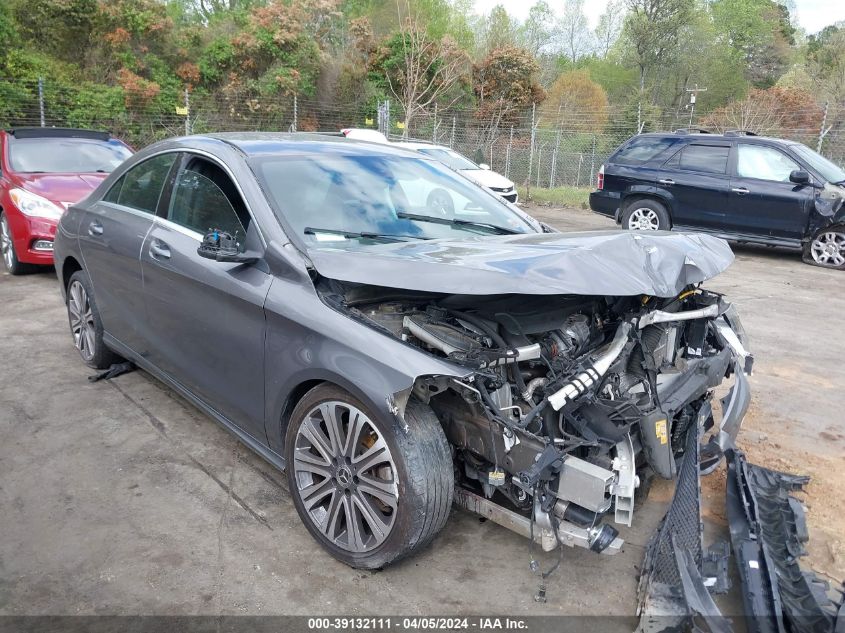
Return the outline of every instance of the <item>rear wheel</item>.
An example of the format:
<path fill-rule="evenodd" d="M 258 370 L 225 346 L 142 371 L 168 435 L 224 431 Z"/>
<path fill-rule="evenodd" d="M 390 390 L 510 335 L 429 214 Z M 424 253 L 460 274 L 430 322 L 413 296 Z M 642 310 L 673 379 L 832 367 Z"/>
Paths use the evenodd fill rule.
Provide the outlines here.
<path fill-rule="evenodd" d="M 30 271 L 34 268 L 27 264 L 21 263 L 18 259 L 15 250 L 10 226 L 5 213 L 0 213 L 0 250 L 6 270 L 13 275 L 19 275 Z"/>
<path fill-rule="evenodd" d="M 67 296 L 67 307 L 69 323 L 75 346 L 83 360 L 89 366 L 96 369 L 105 369 L 121 359 L 116 354 L 106 347 L 103 341 L 103 327 L 91 289 L 90 282 L 87 275 L 84 271 L 79 270 L 72 275 L 68 283 Z"/>
<path fill-rule="evenodd" d="M 296 509 L 312 536 L 334 557 L 353 567 L 369 569 L 379 568 L 409 554 L 429 543 L 445 524 L 453 498 L 454 478 L 450 450 L 438 420 L 429 406 L 413 400 L 408 403 L 402 427 L 393 420 L 383 421 L 349 393 L 335 386 L 324 384 L 310 390 L 296 406 L 287 429 L 285 451 L 287 476 Z"/>
<path fill-rule="evenodd" d="M 671 227 L 670 218 L 665 206 L 653 199 L 638 199 L 628 204 L 623 212 L 621 220 L 622 226 L 630 230 L 650 231 L 663 230 L 669 230 Z"/>
<path fill-rule="evenodd" d="M 805 262 L 813 265 L 840 270 L 845 270 L 845 225 L 836 225 L 818 231 L 809 243 L 805 245 L 803 258 Z"/>

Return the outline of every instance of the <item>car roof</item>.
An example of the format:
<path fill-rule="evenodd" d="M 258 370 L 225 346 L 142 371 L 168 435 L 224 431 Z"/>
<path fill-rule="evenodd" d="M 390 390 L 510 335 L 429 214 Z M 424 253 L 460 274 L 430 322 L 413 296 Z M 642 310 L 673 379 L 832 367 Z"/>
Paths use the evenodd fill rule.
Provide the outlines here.
<path fill-rule="evenodd" d="M 400 142 L 392 142 L 393 145 L 406 148 L 412 150 L 431 149 L 435 149 L 451 151 L 449 147 L 433 143 L 417 141 L 402 141 Z"/>
<path fill-rule="evenodd" d="M 342 155 L 391 155 L 407 157 L 412 153 L 392 143 L 388 144 L 359 139 L 350 139 L 339 133 L 316 133 L 230 132 L 184 137 L 177 140 L 184 146 L 190 146 L 192 140 L 215 139 L 233 146 L 248 156 L 255 156 L 281 154 L 299 154 L 332 153 Z"/>
<path fill-rule="evenodd" d="M 727 140 L 742 139 L 743 141 L 758 142 L 772 142 L 788 144 L 795 144 L 795 142 L 780 138 L 773 137 L 761 136 L 755 134 L 742 131 L 728 131 L 724 133 L 715 133 L 696 131 L 677 130 L 673 132 L 650 132 L 637 135 L 632 138 L 647 137 L 670 138 L 677 138 L 693 140 Z"/>
<path fill-rule="evenodd" d="M 6 130 L 7 133 L 17 139 L 30 138 L 80 138 L 107 141 L 112 139 L 111 133 L 104 131 L 71 128 L 40 127 L 17 127 Z"/>

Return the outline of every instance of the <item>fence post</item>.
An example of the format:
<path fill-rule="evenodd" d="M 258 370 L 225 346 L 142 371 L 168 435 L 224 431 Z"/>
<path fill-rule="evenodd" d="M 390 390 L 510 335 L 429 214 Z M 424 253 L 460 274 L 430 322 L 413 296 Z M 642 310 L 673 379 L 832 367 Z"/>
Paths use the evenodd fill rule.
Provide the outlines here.
<path fill-rule="evenodd" d="M 553 153 L 552 162 L 550 171 L 549 188 L 554 188 L 555 182 L 557 159 L 559 151 L 559 147 L 561 136 L 561 127 L 559 126 L 557 131 L 556 138 L 555 147 Z"/>
<path fill-rule="evenodd" d="M 576 181 L 576 187 L 580 187 L 580 179 L 583 160 L 583 153 L 579 153 L 579 161 L 577 174 Z"/>
<path fill-rule="evenodd" d="M 513 124 L 510 128 L 510 133 L 508 145 L 506 149 L 505 170 L 505 176 L 509 178 L 510 167 L 511 161 L 511 153 L 513 138 Z"/>
<path fill-rule="evenodd" d="M 452 123 L 449 147 L 453 149 L 455 137 L 456 122 L 456 118 L 453 114 L 452 121 Z"/>
<path fill-rule="evenodd" d="M 45 112 L 44 103 L 43 82 L 43 78 L 39 76 L 37 85 L 38 87 L 39 113 L 40 111 L 40 127 L 45 127 Z"/>
<path fill-rule="evenodd" d="M 543 148 L 541 146 L 538 150 L 537 172 L 536 175 L 536 185 L 539 189 L 540 185 L 540 175 L 542 155 Z"/>
<path fill-rule="evenodd" d="M 530 189 L 535 143 L 535 127 L 536 103 L 532 103 L 531 125 L 530 140 L 529 165 L 528 175 L 526 181 L 527 193 L 526 197 L 530 199 Z M 538 162 L 538 173 L 539 171 L 539 160 Z"/>
<path fill-rule="evenodd" d="M 596 173 L 595 165 L 596 145 L 596 135 L 594 134 L 592 139 L 591 158 L 591 167 L 590 171 L 591 177 Z"/>
<path fill-rule="evenodd" d="M 827 121 L 828 116 L 829 102 L 826 101 L 824 107 L 823 120 L 821 126 L 817 143 L 817 147 L 816 152 L 821 153 L 822 146 L 824 138 L 828 132 L 825 129 Z"/>
<path fill-rule="evenodd" d="M 292 132 L 297 132 L 298 122 L 298 97 L 296 92 L 293 97 L 293 113 Z"/>
<path fill-rule="evenodd" d="M 190 96 L 189 89 L 185 86 L 184 93 L 185 117 L 184 127 L 186 136 L 190 135 L 192 131 L 191 129 L 190 114 Z"/>
<path fill-rule="evenodd" d="M 438 105 L 435 101 L 434 108 L 434 122 L 432 134 L 432 143 L 437 143 L 438 112 Z"/>

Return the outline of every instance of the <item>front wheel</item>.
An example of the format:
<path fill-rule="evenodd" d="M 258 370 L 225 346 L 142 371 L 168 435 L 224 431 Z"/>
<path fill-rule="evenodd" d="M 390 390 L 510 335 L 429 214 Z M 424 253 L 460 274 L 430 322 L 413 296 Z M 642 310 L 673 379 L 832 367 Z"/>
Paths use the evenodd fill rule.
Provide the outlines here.
<path fill-rule="evenodd" d="M 845 225 L 837 225 L 822 229 L 816 233 L 810 242 L 805 245 L 803 258 L 805 262 L 813 265 L 840 270 L 845 270 Z"/>
<path fill-rule="evenodd" d="M 648 199 L 640 199 L 632 202 L 627 205 L 622 215 L 621 222 L 624 227 L 630 230 L 650 231 L 665 230 L 669 230 L 671 226 L 669 215 L 664 205 L 654 200 Z"/>
<path fill-rule="evenodd" d="M 308 531 L 332 556 L 353 567 L 368 569 L 380 568 L 419 549 L 431 541 L 445 524 L 453 498 L 454 478 L 450 450 L 438 420 L 429 407 L 412 399 L 407 405 L 403 425 L 377 416 L 349 393 L 333 385 L 322 384 L 309 391 L 293 410 L 286 434 L 285 451 L 287 476 L 295 506 Z"/>
<path fill-rule="evenodd" d="M 9 223 L 5 213 L 0 212 L 0 249 L 5 267 L 11 275 L 19 275 L 31 271 L 33 267 L 27 264 L 22 263 L 18 260 Z"/>

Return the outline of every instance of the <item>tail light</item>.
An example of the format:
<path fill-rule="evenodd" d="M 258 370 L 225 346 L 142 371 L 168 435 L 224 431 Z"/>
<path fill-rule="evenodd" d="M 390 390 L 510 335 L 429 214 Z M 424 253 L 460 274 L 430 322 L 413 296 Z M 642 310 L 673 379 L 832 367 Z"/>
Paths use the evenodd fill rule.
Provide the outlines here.
<path fill-rule="evenodd" d="M 604 165 L 602 164 L 597 174 L 597 190 L 603 190 L 604 186 L 604 180 L 605 172 Z"/>

